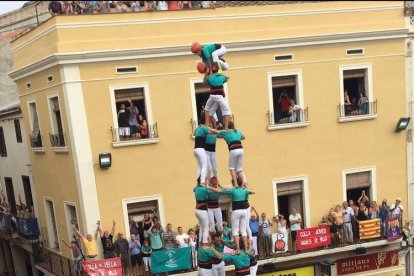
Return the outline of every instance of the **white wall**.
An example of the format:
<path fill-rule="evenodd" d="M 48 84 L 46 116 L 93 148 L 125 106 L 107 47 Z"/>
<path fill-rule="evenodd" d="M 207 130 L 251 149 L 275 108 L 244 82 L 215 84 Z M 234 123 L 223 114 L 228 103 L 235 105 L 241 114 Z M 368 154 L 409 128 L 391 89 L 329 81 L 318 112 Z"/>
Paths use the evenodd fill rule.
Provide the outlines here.
<path fill-rule="evenodd" d="M 19 205 L 19 195 L 21 198 L 23 203 L 26 204 L 25 196 L 22 179 L 22 175 L 29 176 L 31 184 L 32 195 L 35 206 L 35 211 L 37 211 L 35 191 L 33 181 L 31 177 L 30 168 L 29 164 L 30 164 L 27 141 L 28 137 L 25 132 L 24 129 L 23 121 L 20 114 L 13 114 L 12 116 L 4 117 L 0 117 L 0 126 L 3 127 L 7 152 L 7 157 L 0 157 L 0 182 L 1 188 L 6 196 L 7 198 L 4 177 L 10 177 L 12 178 L 16 201 Z M 22 137 L 22 143 L 17 143 L 14 122 L 15 118 L 19 118 L 20 122 Z"/>

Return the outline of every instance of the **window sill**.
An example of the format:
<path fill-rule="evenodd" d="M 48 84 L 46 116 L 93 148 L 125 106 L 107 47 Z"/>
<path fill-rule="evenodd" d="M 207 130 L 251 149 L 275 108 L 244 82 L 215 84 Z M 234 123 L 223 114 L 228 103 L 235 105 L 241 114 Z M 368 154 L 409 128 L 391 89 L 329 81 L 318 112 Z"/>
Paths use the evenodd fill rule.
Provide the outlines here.
<path fill-rule="evenodd" d="M 352 116 L 340 117 L 338 118 L 338 122 L 342 123 L 343 122 L 359 121 L 364 120 L 370 120 L 375 119 L 379 116 L 376 114 L 370 114 L 366 115 L 362 115 Z"/>
<path fill-rule="evenodd" d="M 52 147 L 51 150 L 56 153 L 67 153 L 69 152 L 69 148 L 66 146 L 64 147 Z"/>
<path fill-rule="evenodd" d="M 152 144 L 156 144 L 159 143 L 159 139 L 157 138 L 145 138 L 147 139 L 136 140 L 122 141 L 112 142 L 112 146 L 116 148 L 121 147 L 126 147 L 140 145 Z"/>
<path fill-rule="evenodd" d="M 45 148 L 43 147 L 39 147 L 37 148 L 32 148 L 32 151 L 35 153 L 45 153 Z"/>
<path fill-rule="evenodd" d="M 268 125 L 268 130 L 270 131 L 283 129 L 296 128 L 307 127 L 309 124 L 309 122 L 295 122 L 297 123 L 292 123 L 278 124 Z"/>

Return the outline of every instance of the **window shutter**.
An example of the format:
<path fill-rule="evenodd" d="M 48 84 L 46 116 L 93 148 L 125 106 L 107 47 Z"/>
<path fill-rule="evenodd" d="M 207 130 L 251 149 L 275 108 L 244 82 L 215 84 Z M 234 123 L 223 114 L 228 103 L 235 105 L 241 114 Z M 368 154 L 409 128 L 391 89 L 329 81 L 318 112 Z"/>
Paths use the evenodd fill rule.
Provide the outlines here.
<path fill-rule="evenodd" d="M 343 77 L 344 79 L 359 78 L 364 78 L 365 76 L 365 69 L 357 69 L 355 70 L 347 70 L 343 71 Z"/>
<path fill-rule="evenodd" d="M 134 89 L 129 89 L 115 90 L 115 99 L 117 103 L 120 102 L 127 102 L 129 99 L 133 101 L 136 100 L 144 100 L 144 89 L 142 88 L 132 88 Z"/>
<path fill-rule="evenodd" d="M 367 172 L 363 172 L 348 174 L 346 176 L 346 185 L 347 189 L 352 189 L 369 187 L 371 184 L 371 172 L 369 171 L 365 171 Z"/>
<path fill-rule="evenodd" d="M 303 185 L 302 181 L 292 181 L 294 182 L 289 182 L 278 184 L 277 185 L 277 196 L 283 196 L 287 195 L 298 194 L 302 193 L 303 189 Z"/>
<path fill-rule="evenodd" d="M 274 77 L 272 79 L 272 88 L 280 88 L 287 87 L 296 86 L 296 75 L 292 75 L 288 76 Z"/>

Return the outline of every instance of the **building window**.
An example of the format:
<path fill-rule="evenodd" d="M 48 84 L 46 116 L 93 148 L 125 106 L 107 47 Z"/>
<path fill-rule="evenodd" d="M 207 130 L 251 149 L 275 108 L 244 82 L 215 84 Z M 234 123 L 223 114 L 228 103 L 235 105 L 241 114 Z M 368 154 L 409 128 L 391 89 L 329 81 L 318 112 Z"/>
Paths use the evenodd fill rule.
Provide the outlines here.
<path fill-rule="evenodd" d="M 58 233 L 55 215 L 53 200 L 45 199 L 44 204 L 45 202 L 45 211 L 47 226 L 48 240 L 49 244 L 49 248 L 59 251 L 59 242 Z"/>
<path fill-rule="evenodd" d="M 340 113 L 340 117 L 348 117 L 377 114 L 377 106 L 376 102 L 373 98 L 372 80 L 371 65 L 362 65 L 360 66 L 344 66 L 340 67 L 341 94 Z"/>
<path fill-rule="evenodd" d="M 302 71 L 294 71 L 290 72 L 272 73 L 268 74 L 269 82 L 269 124 L 272 125 L 306 122 L 308 121 L 308 109 L 303 107 L 302 76 Z"/>
<path fill-rule="evenodd" d="M 75 204 L 71 203 L 64 203 L 65 207 L 66 221 L 67 225 L 66 226 L 68 230 L 69 238 L 71 240 L 75 233 L 72 225 L 76 225 L 76 228 L 79 229 L 77 214 Z"/>
<path fill-rule="evenodd" d="M 154 138 L 158 138 L 158 133 L 157 124 L 152 121 L 152 111 L 150 105 L 148 86 L 144 85 L 145 86 L 125 86 L 112 89 L 113 94 L 112 98 L 113 102 L 114 118 L 113 139 L 114 142 L 147 139 Z"/>
<path fill-rule="evenodd" d="M 130 225 L 130 219 L 132 219 L 139 224 L 143 219 L 145 214 L 148 214 L 152 216 L 156 215 L 161 225 L 165 225 L 164 214 L 163 202 L 162 201 L 161 196 L 150 196 L 148 197 L 139 198 L 131 199 L 126 199 L 122 201 L 124 218 L 125 225 L 125 229 L 128 229 L 127 232 L 129 235 Z"/>
<path fill-rule="evenodd" d="M 369 198 L 368 203 L 372 201 L 373 194 L 372 181 L 372 171 L 362 171 L 358 172 L 351 172 L 345 174 L 346 186 L 346 201 L 353 200 L 358 206 L 358 200 L 362 199 L 364 194 Z"/>
<path fill-rule="evenodd" d="M 10 207 L 13 214 L 16 214 L 16 202 L 15 195 L 12 178 L 8 177 L 5 177 L 5 182 L 7 198 L 9 207 Z"/>
<path fill-rule="evenodd" d="M 39 148 L 43 147 L 42 138 L 42 137 L 39 124 L 36 102 L 29 102 L 28 104 L 28 108 L 31 126 L 31 132 L 30 137 L 31 147 L 34 148 Z"/>
<path fill-rule="evenodd" d="M 284 216 L 288 223 L 292 208 L 296 208 L 298 212 L 302 218 L 302 227 L 309 227 L 310 223 L 310 216 L 309 197 L 308 190 L 307 177 L 299 177 L 295 178 L 291 178 L 274 180 L 273 185 L 274 204 L 275 208 L 274 211 L 277 216 L 279 214 Z"/>
<path fill-rule="evenodd" d="M 52 132 L 50 135 L 51 146 L 54 147 L 65 147 L 66 145 L 65 133 L 63 131 L 63 127 L 60 108 L 58 96 L 53 96 L 49 97 L 49 108 L 51 120 L 52 128 Z"/>
<path fill-rule="evenodd" d="M 190 85 L 192 103 L 193 111 L 193 116 L 191 121 L 192 123 L 192 134 L 197 126 L 200 119 L 201 113 L 203 111 L 207 101 L 208 101 L 210 94 L 210 89 L 209 85 L 203 83 L 203 79 L 198 79 L 194 80 L 191 80 Z M 224 125 L 223 116 L 219 107 L 216 112 L 216 117 L 215 115 L 216 123 L 219 127 Z M 224 86 L 225 98 L 228 102 L 227 89 L 227 83 Z M 231 119 L 233 119 L 233 115 Z"/>
<path fill-rule="evenodd" d="M 4 133 L 3 128 L 4 127 L 0 127 L 0 156 L 3 157 L 7 157 L 7 151 L 6 146 Z"/>
<path fill-rule="evenodd" d="M 31 187 L 30 178 L 27 176 L 22 176 L 22 181 L 24 190 L 26 206 L 29 207 L 33 207 L 33 200 Z"/>
<path fill-rule="evenodd" d="M 19 119 L 15 119 L 14 122 L 16 137 L 17 144 L 18 143 L 22 143 L 22 137 L 20 121 Z"/>

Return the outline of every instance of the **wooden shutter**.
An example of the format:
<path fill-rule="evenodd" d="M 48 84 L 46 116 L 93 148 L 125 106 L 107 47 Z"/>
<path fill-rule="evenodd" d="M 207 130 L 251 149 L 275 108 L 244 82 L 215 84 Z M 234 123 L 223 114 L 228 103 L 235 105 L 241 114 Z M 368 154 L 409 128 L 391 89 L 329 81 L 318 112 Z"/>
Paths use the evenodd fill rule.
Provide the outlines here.
<path fill-rule="evenodd" d="M 371 184 L 371 172 L 369 171 L 365 171 L 367 172 L 363 172 L 348 174 L 346 176 L 346 185 L 347 189 L 352 189 L 369 187 Z"/>
<path fill-rule="evenodd" d="M 138 100 L 143 100 L 144 98 L 144 89 L 142 88 L 131 88 L 133 89 L 129 89 L 115 90 L 115 100 L 117 103 L 120 102 L 127 102 L 129 99 L 133 101 Z"/>
<path fill-rule="evenodd" d="M 364 78 L 365 76 L 365 69 L 357 69 L 355 70 L 347 70 L 343 71 L 343 77 L 344 79 L 359 78 Z"/>
<path fill-rule="evenodd" d="M 296 75 L 292 75 L 288 76 L 274 77 L 272 79 L 272 88 L 280 88 L 287 87 L 296 86 Z"/>
<path fill-rule="evenodd" d="M 296 194 L 301 194 L 303 190 L 303 182 L 301 181 L 292 181 L 294 182 L 289 182 L 278 184 L 277 185 L 277 196 L 282 196 Z"/>

